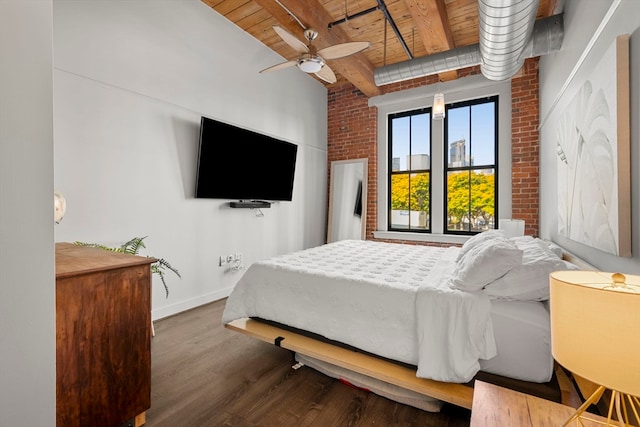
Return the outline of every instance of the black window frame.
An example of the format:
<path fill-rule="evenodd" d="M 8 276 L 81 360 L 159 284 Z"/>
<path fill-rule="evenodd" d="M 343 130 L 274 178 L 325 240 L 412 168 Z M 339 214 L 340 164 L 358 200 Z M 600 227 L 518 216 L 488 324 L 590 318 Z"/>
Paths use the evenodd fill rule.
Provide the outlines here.
<path fill-rule="evenodd" d="M 429 226 L 423 229 L 417 228 L 411 228 L 411 221 L 407 228 L 400 228 L 392 226 L 392 177 L 395 175 L 402 175 L 414 173 L 429 173 L 429 199 L 428 206 L 429 212 L 432 212 L 432 165 L 433 131 L 433 126 L 430 126 L 428 138 L 429 152 L 429 170 L 416 170 L 398 171 L 394 173 L 393 168 L 393 120 L 398 118 L 421 115 L 425 113 L 429 115 L 429 120 L 432 120 L 432 107 L 425 107 L 401 112 L 389 114 L 387 118 L 388 151 L 387 162 L 388 171 L 387 176 L 387 230 L 397 232 L 424 233 L 431 233 L 432 227 L 431 214 L 428 222 Z M 408 154 L 411 156 L 411 149 Z"/>
<path fill-rule="evenodd" d="M 444 133 L 443 142 L 443 177 L 444 181 L 443 190 L 443 233 L 450 235 L 461 235 L 470 236 L 478 234 L 481 231 L 463 230 L 448 230 L 448 177 L 450 172 L 454 171 L 470 171 L 488 169 L 494 169 L 494 218 L 493 229 L 498 228 L 499 208 L 499 95 L 493 95 L 474 99 L 451 103 L 445 105 Z M 491 103 L 494 103 L 494 165 L 475 166 L 471 164 L 467 166 L 453 167 L 449 167 L 450 152 L 449 147 L 449 133 L 448 126 L 449 110 L 454 108 L 469 107 L 476 105 Z M 471 135 L 471 114 L 469 117 L 469 135 Z M 469 141 L 469 157 L 471 154 L 472 141 Z"/>

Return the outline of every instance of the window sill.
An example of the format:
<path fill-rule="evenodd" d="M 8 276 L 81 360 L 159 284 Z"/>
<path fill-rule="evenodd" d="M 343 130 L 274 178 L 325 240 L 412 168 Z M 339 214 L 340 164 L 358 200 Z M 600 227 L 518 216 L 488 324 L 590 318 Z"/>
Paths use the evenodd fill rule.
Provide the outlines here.
<path fill-rule="evenodd" d="M 440 243 L 463 244 L 472 236 L 466 236 L 443 234 L 421 233 L 400 232 L 382 231 L 374 231 L 373 236 L 380 239 L 412 241 L 423 242 Z"/>

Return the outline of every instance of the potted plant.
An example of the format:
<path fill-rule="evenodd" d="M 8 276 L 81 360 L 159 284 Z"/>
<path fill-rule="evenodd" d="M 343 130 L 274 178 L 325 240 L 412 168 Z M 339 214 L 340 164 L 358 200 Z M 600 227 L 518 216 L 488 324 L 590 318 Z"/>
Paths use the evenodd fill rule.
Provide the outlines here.
<path fill-rule="evenodd" d="M 143 237 L 135 237 L 118 247 L 111 247 L 100 244 L 83 242 L 77 241 L 73 243 L 76 245 L 97 248 L 110 251 L 134 255 L 138 255 L 141 249 L 146 247 L 143 241 L 147 236 Z M 171 266 L 169 262 L 162 258 L 153 257 L 157 260 L 151 264 L 151 272 L 159 276 L 164 286 L 166 299 L 168 298 L 169 290 L 165 280 L 165 275 L 167 271 L 171 271 L 180 278 L 181 276 L 178 270 Z"/>

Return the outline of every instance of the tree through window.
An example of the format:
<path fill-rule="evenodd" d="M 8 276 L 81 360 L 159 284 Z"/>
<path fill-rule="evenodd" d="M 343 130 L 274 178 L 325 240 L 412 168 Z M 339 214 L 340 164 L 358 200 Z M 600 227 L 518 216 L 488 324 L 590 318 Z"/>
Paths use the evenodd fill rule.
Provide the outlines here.
<path fill-rule="evenodd" d="M 430 178 L 431 168 L 431 108 L 423 109 L 389 115 L 388 121 L 389 143 L 389 225 L 389 230 L 430 231 L 430 220 L 431 198 Z"/>
<path fill-rule="evenodd" d="M 476 233 L 495 227 L 495 223 L 498 192 L 496 174 L 497 169 L 498 125 L 498 96 L 447 105 L 444 130 L 445 134 L 446 171 L 445 207 L 446 232 L 464 234 Z"/>

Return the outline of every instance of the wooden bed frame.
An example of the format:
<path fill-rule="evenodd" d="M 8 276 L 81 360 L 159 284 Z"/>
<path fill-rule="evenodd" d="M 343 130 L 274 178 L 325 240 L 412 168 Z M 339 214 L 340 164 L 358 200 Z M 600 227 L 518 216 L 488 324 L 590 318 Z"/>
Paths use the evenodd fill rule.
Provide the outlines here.
<path fill-rule="evenodd" d="M 245 334 L 276 345 L 282 348 L 344 368 L 418 393 L 463 407 L 471 409 L 473 397 L 473 388 L 463 384 L 441 382 L 417 377 L 415 370 L 380 358 L 351 350 L 252 319 L 239 319 L 224 325 L 228 329 Z"/>
<path fill-rule="evenodd" d="M 313 358 L 379 380 L 458 406 L 471 409 L 473 398 L 473 386 L 469 384 L 464 384 L 443 382 L 417 377 L 415 369 L 383 359 L 326 342 L 283 328 L 257 320 L 244 318 L 230 322 L 225 325 L 227 329 L 253 337 L 299 354 Z M 565 252 L 563 259 L 572 262 L 582 269 L 596 269 L 579 258 Z M 574 379 L 581 389 L 587 390 L 593 386 L 585 382 L 581 387 L 579 379 Z"/>

